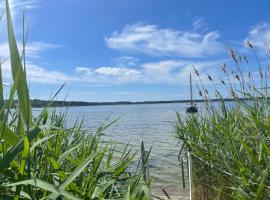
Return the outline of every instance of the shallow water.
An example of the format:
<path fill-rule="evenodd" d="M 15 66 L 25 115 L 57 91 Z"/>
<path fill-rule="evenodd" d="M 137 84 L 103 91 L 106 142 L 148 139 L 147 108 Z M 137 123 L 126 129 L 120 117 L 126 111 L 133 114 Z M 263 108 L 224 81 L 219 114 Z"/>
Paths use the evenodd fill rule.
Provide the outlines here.
<path fill-rule="evenodd" d="M 97 127 L 109 117 L 112 120 L 120 117 L 119 121 L 109 128 L 106 132 L 107 137 L 116 142 L 125 143 L 129 143 L 133 145 L 135 150 L 140 150 L 140 146 L 142 139 L 145 143 L 146 148 L 148 151 L 152 145 L 152 149 L 150 157 L 150 174 L 153 178 L 153 185 L 172 186 L 177 187 L 182 185 L 181 176 L 181 171 L 178 165 L 177 156 L 181 147 L 177 144 L 178 140 L 174 136 L 174 126 L 176 119 L 176 112 L 179 112 L 185 115 L 185 108 L 186 104 L 174 104 L 152 104 L 130 105 L 112 105 L 100 106 L 78 107 L 69 107 L 68 110 L 67 117 L 68 123 L 72 124 L 74 122 L 79 118 L 84 118 L 84 126 L 91 131 L 95 131 Z"/>

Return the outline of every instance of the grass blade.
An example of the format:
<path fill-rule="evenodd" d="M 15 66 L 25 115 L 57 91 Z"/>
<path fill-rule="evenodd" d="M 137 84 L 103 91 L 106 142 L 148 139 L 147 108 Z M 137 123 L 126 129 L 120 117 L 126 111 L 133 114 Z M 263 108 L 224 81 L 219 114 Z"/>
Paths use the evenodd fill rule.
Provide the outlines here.
<path fill-rule="evenodd" d="M 18 96 L 20 108 L 23 116 L 23 118 L 27 125 L 32 123 L 32 109 L 31 109 L 29 93 L 27 84 L 26 80 L 26 76 L 23 70 L 22 62 L 21 61 L 20 56 L 17 45 L 13 28 L 12 19 L 8 0 L 6 0 L 6 6 L 7 20 L 8 38 L 10 53 L 11 66 L 13 79 L 15 80 L 16 78 L 17 73 L 19 73 L 19 83 L 17 89 Z"/>
<path fill-rule="evenodd" d="M 76 200 L 81 200 L 81 199 L 71 194 L 66 191 L 60 190 L 58 188 L 51 184 L 47 182 L 37 179 L 29 179 L 31 180 L 26 180 L 10 184 L 6 184 L 5 186 L 10 187 L 22 185 L 31 185 L 35 187 L 41 188 L 42 189 L 51 192 L 60 196 L 63 196 L 69 199 Z"/>

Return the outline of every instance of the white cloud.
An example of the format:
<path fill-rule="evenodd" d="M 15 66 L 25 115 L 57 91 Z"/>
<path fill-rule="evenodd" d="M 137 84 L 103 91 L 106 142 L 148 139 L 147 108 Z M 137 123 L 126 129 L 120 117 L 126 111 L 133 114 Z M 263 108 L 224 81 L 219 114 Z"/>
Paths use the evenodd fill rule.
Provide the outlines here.
<path fill-rule="evenodd" d="M 26 60 L 27 78 L 32 82 L 40 83 L 49 84 L 63 83 L 74 79 L 71 77 L 69 77 L 63 73 L 59 72 L 55 70 L 49 70 L 45 68 L 40 66 L 37 63 L 33 62 L 33 59 L 41 56 L 42 52 L 46 51 L 49 49 L 54 48 L 58 48 L 59 46 L 60 45 L 49 44 L 51 43 L 39 42 L 31 42 L 27 44 L 26 49 Z M 3 78 L 8 81 L 12 80 L 11 72 L 11 68 L 10 61 L 9 59 L 2 65 L 3 73 Z M 3 60 L 9 57 L 9 47 L 8 42 L 3 42 L 1 43 L 0 44 L 0 58 Z M 22 44 L 18 42 L 18 48 L 21 53 L 22 51 Z"/>
<path fill-rule="evenodd" d="M 119 65 L 122 66 L 133 66 L 137 65 L 137 64 L 139 60 L 138 58 L 130 56 L 123 56 L 119 57 L 113 60 Z"/>
<path fill-rule="evenodd" d="M 177 74 L 176 73 L 172 73 L 172 71 L 178 68 L 178 74 L 179 72 L 179 68 L 183 67 L 189 63 L 185 62 L 184 62 L 172 60 L 166 60 L 168 61 L 164 61 L 149 63 L 143 64 L 142 66 L 144 73 L 144 80 L 145 82 L 154 83 L 175 83 L 177 78 Z"/>
<path fill-rule="evenodd" d="M 96 68 L 95 72 L 102 75 L 119 76 L 128 76 L 130 77 L 135 76 L 140 74 L 140 72 L 134 69 L 125 68 L 115 67 L 101 67 L 97 69 Z"/>
<path fill-rule="evenodd" d="M 77 78 L 68 76 L 61 72 L 54 70 L 49 70 L 38 65 L 27 61 L 26 66 L 27 78 L 30 82 L 46 84 L 59 84 L 64 83 L 70 81 L 75 81 L 76 79 Z M 12 78 L 11 71 L 11 67 L 10 60 L 7 60 L 2 66 L 2 70 L 3 78 L 6 82 L 10 82 L 10 81 Z"/>
<path fill-rule="evenodd" d="M 40 55 L 41 53 L 46 51 L 50 49 L 58 48 L 62 47 L 59 45 L 48 43 L 41 41 L 35 41 L 33 42 L 27 43 L 25 48 L 26 52 L 26 56 L 31 58 L 40 57 Z M 19 44 L 19 50 L 22 51 L 22 44 Z"/>
<path fill-rule="evenodd" d="M 168 84 L 185 85 L 189 84 L 189 74 L 191 73 L 195 76 L 194 80 L 198 79 L 194 73 L 193 66 L 201 72 L 201 79 L 203 79 L 204 83 L 207 84 L 207 80 L 206 75 L 207 73 L 212 74 L 215 78 L 219 76 L 220 68 L 220 64 L 228 60 L 218 61 L 220 60 L 207 61 L 203 61 L 197 62 L 189 60 L 167 60 L 163 61 L 151 63 L 147 63 L 142 65 L 144 76 L 143 81 L 147 83 L 157 83 Z"/>
<path fill-rule="evenodd" d="M 110 48 L 122 51 L 127 51 L 131 52 L 162 56 L 169 56 L 192 57 L 201 57 L 218 54 L 222 49 L 222 44 L 218 40 L 220 36 L 219 32 L 215 31 L 204 33 L 200 33 L 196 31 L 185 31 L 170 29 L 163 29 L 155 25 L 148 25 L 136 24 L 127 26 L 120 32 L 115 32 L 109 37 L 105 38 L 107 44 Z"/>
<path fill-rule="evenodd" d="M 117 84 L 122 83 L 133 82 L 139 80 L 141 73 L 140 71 L 135 69 L 123 67 L 101 67 L 94 69 L 83 67 L 77 67 L 75 69 L 77 80 L 85 82 L 99 83 L 104 84 Z"/>
<path fill-rule="evenodd" d="M 37 65 L 31 63 L 27 63 L 27 77 L 29 78 L 30 82 L 42 83 L 47 84 L 60 84 L 74 80 L 76 80 L 76 78 L 70 77 L 61 72 L 52 70 L 48 70 Z"/>
<path fill-rule="evenodd" d="M 26 53 L 26 57 L 30 59 L 32 59 L 40 56 L 41 53 L 46 51 L 50 49 L 57 48 L 61 47 L 58 45 L 42 42 L 38 42 L 34 41 L 34 42 L 27 43 L 26 48 L 25 46 Z M 0 45 L 0 57 L 5 58 L 9 56 L 9 46 L 8 42 L 1 42 Z M 22 52 L 23 48 L 22 42 L 17 44 L 18 46 L 19 52 Z"/>
<path fill-rule="evenodd" d="M 190 60 L 165 60 L 156 62 L 145 63 L 134 68 L 122 67 L 100 67 L 96 68 L 78 67 L 75 69 L 76 75 L 74 80 L 77 81 L 89 83 L 104 84 L 114 84 L 129 83 L 133 82 L 145 84 L 162 84 L 181 85 L 185 85 L 189 84 L 189 75 L 190 73 L 194 74 L 193 65 L 202 73 L 201 77 L 206 85 L 208 83 L 206 74 L 208 73 L 213 75 L 213 77 L 218 78 L 220 71 L 220 64 L 229 60 L 223 60 L 203 61 L 197 62 Z M 219 79 L 215 80 L 219 82 Z"/>
<path fill-rule="evenodd" d="M 76 73 L 79 74 L 89 76 L 89 75 L 93 75 L 93 73 L 91 69 L 86 67 L 76 67 L 75 70 Z"/>
<path fill-rule="evenodd" d="M 247 37 L 244 42 L 245 42 L 245 44 L 248 39 L 254 47 L 255 46 L 264 49 L 266 48 L 266 44 L 270 45 L 270 24 L 266 23 L 260 23 L 262 24 L 258 24 L 250 29 L 250 30 Z"/>

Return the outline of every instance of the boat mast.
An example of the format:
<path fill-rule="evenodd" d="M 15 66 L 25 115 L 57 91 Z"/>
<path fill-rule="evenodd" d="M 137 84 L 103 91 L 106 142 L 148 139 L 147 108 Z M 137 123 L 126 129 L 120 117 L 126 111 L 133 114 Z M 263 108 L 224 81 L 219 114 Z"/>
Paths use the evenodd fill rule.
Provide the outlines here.
<path fill-rule="evenodd" d="M 190 88 L 191 100 L 191 104 L 193 104 L 193 96 L 192 87 L 192 83 L 191 72 L 190 75 Z"/>

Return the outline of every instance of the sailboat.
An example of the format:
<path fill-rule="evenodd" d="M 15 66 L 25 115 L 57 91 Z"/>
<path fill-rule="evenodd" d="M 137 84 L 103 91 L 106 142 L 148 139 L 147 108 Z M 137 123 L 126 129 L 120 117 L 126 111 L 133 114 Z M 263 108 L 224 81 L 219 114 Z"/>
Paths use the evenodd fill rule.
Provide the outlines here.
<path fill-rule="evenodd" d="M 186 112 L 189 113 L 194 113 L 198 112 L 198 108 L 196 104 L 196 103 L 193 102 L 193 98 L 192 85 L 192 78 L 190 73 L 190 96 L 191 94 L 190 104 L 189 102 L 186 108 Z"/>

